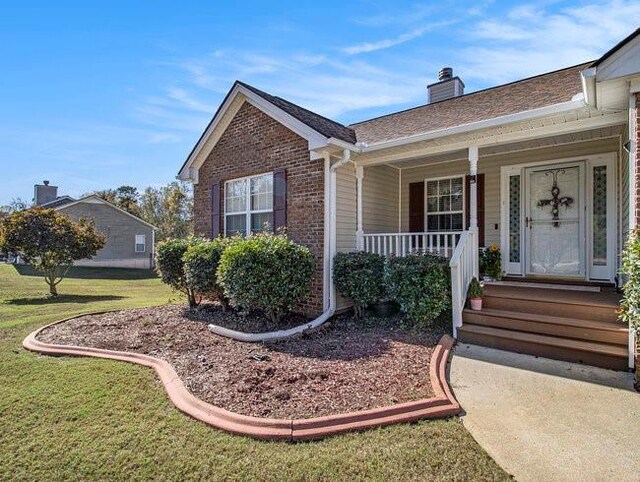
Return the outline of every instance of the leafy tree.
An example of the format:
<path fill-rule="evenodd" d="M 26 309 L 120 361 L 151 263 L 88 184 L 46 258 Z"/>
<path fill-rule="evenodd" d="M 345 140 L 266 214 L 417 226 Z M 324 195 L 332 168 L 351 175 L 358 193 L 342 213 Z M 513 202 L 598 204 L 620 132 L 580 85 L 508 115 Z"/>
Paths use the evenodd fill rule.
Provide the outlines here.
<path fill-rule="evenodd" d="M 8 205 L 0 206 L 0 212 L 11 213 L 27 209 L 28 205 L 23 199 L 19 197 L 17 198 L 13 198 L 11 202 Z"/>
<path fill-rule="evenodd" d="M 29 209 L 15 212 L 0 222 L 0 250 L 17 254 L 43 274 L 52 296 L 57 296 L 57 286 L 65 276 L 75 260 L 89 258 L 94 255 L 104 246 L 105 237 L 97 231 L 91 221 L 84 219 L 74 222 L 64 215 L 59 213 L 53 209 L 36 207 Z"/>
<path fill-rule="evenodd" d="M 173 238 L 183 238 L 192 234 L 193 201 L 191 190 L 187 184 L 174 181 L 160 188 L 148 187 L 141 196 L 140 207 L 140 217 L 158 228 L 156 236 L 158 240 Z"/>
<path fill-rule="evenodd" d="M 113 189 L 104 189 L 106 190 L 102 190 L 96 191 L 92 193 L 87 194 L 87 195 L 91 195 L 92 194 L 101 198 L 110 203 L 115 205 L 117 204 L 117 200 L 116 191 Z"/>
<path fill-rule="evenodd" d="M 137 188 L 129 185 L 124 185 L 119 187 L 115 190 L 117 206 L 130 213 L 137 216 L 140 214 L 140 208 L 138 203 L 140 198 Z"/>

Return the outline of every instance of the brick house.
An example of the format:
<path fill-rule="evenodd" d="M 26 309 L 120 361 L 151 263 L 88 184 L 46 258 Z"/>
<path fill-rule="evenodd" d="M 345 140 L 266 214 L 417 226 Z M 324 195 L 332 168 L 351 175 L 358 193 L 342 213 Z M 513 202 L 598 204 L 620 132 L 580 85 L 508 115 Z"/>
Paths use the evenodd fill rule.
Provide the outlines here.
<path fill-rule="evenodd" d="M 385 255 L 404 256 L 417 251 L 429 251 L 451 258 L 454 336 L 469 342 L 620 369 L 633 365 L 634 335 L 616 320 L 618 273 L 621 249 L 640 218 L 638 154 L 640 86 L 640 28 L 597 60 L 467 94 L 462 80 L 449 68 L 441 69 L 439 81 L 427 87 L 428 104 L 346 126 L 241 82 L 235 83 L 177 175 L 195 185 L 195 233 L 213 237 L 238 232 L 245 234 L 262 229 L 264 223 L 286 228 L 291 238 L 310 247 L 318 262 L 311 295 L 303 308 L 309 313 L 332 312 L 350 305 L 335 293 L 331 279 L 331 258 L 338 251 L 364 250 Z M 473 313 L 465 309 L 466 290 L 471 278 L 478 275 L 479 248 L 499 244 L 505 281 L 488 286 L 484 311 Z"/>

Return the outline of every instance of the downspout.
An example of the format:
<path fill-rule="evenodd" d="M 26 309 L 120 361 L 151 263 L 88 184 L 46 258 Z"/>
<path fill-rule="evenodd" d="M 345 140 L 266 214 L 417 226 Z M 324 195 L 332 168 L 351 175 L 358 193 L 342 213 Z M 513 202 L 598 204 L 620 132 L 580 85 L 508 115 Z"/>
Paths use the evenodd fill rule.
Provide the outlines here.
<path fill-rule="evenodd" d="M 290 329 L 261 333 L 249 333 L 232 330 L 217 325 L 209 324 L 209 330 L 216 334 L 245 342 L 261 342 L 286 338 L 297 335 L 320 326 L 330 319 L 335 312 L 337 304 L 335 286 L 333 282 L 333 265 L 332 261 L 336 253 L 336 169 L 341 166 L 351 161 L 349 150 L 345 149 L 342 158 L 331 167 L 329 153 L 323 153 L 324 159 L 324 183 L 325 195 L 324 200 L 325 204 L 324 231 L 324 277 L 323 281 L 324 293 L 323 306 L 325 310 L 320 316 L 308 323 Z"/>

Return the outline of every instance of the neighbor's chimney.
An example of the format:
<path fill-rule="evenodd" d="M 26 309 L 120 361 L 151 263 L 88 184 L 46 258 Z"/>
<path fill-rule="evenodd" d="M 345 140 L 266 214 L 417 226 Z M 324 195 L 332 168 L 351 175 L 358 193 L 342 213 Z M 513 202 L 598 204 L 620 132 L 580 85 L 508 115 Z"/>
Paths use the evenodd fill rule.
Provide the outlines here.
<path fill-rule="evenodd" d="M 450 67 L 443 67 L 438 73 L 439 81 L 427 86 L 428 94 L 428 102 L 429 104 L 453 98 L 464 94 L 464 84 L 460 78 L 456 76 L 453 76 L 453 69 Z"/>
<path fill-rule="evenodd" d="M 57 197 L 57 193 L 58 187 L 49 185 L 49 181 L 45 180 L 42 185 L 36 184 L 34 187 L 34 202 L 36 206 L 39 206 L 55 200 Z"/>

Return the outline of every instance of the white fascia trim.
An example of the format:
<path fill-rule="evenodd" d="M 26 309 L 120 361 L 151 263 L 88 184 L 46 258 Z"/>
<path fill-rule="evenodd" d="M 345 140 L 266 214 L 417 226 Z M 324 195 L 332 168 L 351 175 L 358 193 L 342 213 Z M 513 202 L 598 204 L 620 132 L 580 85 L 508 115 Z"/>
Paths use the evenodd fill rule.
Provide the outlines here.
<path fill-rule="evenodd" d="M 184 166 L 179 173 L 177 178 L 184 181 L 191 181 L 197 184 L 197 171 L 199 167 L 196 162 L 212 134 L 229 109 L 231 105 L 240 94 L 244 96 L 244 100 L 265 113 L 301 137 L 308 141 L 311 159 L 318 159 L 323 157 L 316 150 L 327 145 L 327 138 L 289 114 L 240 84 L 236 84 L 230 93 L 194 149 Z"/>
<path fill-rule="evenodd" d="M 108 206 L 136 220 L 141 223 L 146 225 L 154 230 L 158 229 L 153 225 L 130 213 L 95 195 L 89 195 L 91 196 L 86 196 L 72 203 L 67 204 L 53 209 L 61 211 L 90 199 L 96 200 L 103 204 Z"/>
<path fill-rule="evenodd" d="M 459 134 L 481 129 L 501 126 L 502 125 L 544 117 L 550 115 L 568 112 L 586 107 L 585 101 L 581 99 L 577 99 L 544 107 L 493 118 L 447 128 L 440 129 L 424 133 L 393 140 L 374 143 L 362 148 L 361 153 L 374 152 L 380 150 L 404 145 L 451 135 Z"/>

